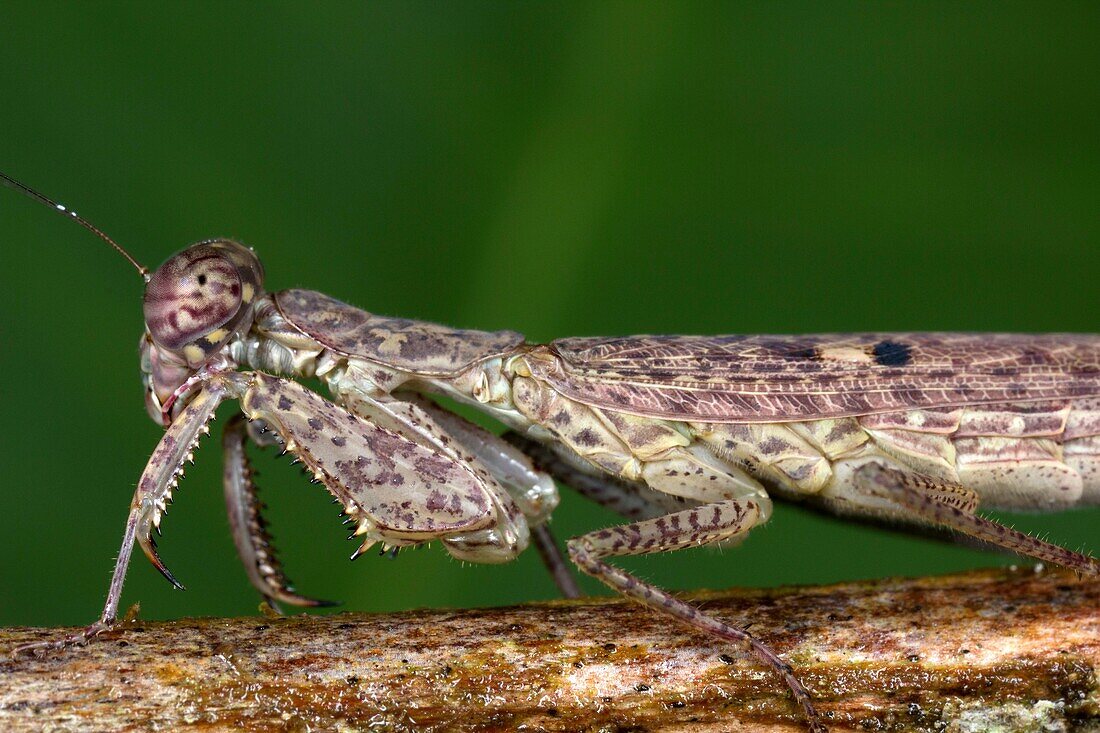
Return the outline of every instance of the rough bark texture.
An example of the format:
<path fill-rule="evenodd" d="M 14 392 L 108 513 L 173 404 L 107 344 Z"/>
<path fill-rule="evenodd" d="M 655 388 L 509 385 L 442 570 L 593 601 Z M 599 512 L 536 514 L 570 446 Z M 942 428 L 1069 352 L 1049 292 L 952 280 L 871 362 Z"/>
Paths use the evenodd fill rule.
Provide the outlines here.
<path fill-rule="evenodd" d="M 342 614 L 322 617 L 205 619 L 160 623 L 140 622 L 97 643 L 48 658 L 0 661 L 0 731 L 65 730 L 307 731 L 330 730 L 416 731 L 800 731 L 804 728 L 780 681 L 750 659 L 631 603 L 603 599 L 473 611 L 422 611 L 389 615 Z M 1100 731 L 1100 583 L 1057 572 L 1028 569 L 819 587 L 695 594 L 702 608 L 751 630 L 772 645 L 796 668 L 835 731 Z M 57 629 L 0 629 L 0 649 L 57 633 Z"/>

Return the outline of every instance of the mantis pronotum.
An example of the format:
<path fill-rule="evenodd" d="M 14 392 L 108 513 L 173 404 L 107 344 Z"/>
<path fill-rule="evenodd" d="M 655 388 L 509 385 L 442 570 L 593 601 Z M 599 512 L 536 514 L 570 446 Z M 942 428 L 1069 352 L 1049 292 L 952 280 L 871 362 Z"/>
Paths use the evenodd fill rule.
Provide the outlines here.
<path fill-rule="evenodd" d="M 773 497 L 800 501 L 844 516 L 925 527 L 939 527 L 1090 575 L 1100 574 L 1097 561 L 978 516 L 978 506 L 1049 511 L 1100 503 L 1100 336 L 1073 334 L 1045 335 L 923 333 L 766 336 L 581 338 L 529 345 L 519 333 L 471 331 L 368 313 L 315 291 L 264 291 L 262 265 L 250 248 L 223 238 L 193 244 L 150 273 L 112 239 L 59 204 L 0 173 L 4 183 L 75 219 L 124 255 L 145 279 L 142 367 L 148 413 L 166 429 L 138 484 L 101 619 L 79 633 L 19 650 L 42 651 L 87 642 L 116 625 L 122 587 L 134 542 L 173 585 L 178 583 L 159 558 L 153 536 L 179 477 L 222 400 L 236 399 L 242 409 L 224 430 L 224 489 L 235 543 L 253 586 L 273 603 L 321 605 L 291 590 L 267 537 L 245 448 L 248 441 L 290 452 L 342 505 L 361 552 L 378 544 L 387 552 L 436 540 L 455 558 L 494 564 L 511 560 L 534 541 L 564 596 L 577 596 L 576 583 L 546 523 L 558 500 L 554 478 L 626 516 L 631 522 L 569 539 L 566 553 L 576 566 L 624 595 L 751 653 L 784 680 L 812 730 L 825 730 L 809 693 L 786 662 L 747 630 L 724 623 L 610 563 L 614 557 L 736 542 L 770 517 Z M 501 438 L 438 406 L 433 393 L 479 408 L 509 428 Z M 327 400 L 293 379 L 318 377 L 331 391 Z"/>

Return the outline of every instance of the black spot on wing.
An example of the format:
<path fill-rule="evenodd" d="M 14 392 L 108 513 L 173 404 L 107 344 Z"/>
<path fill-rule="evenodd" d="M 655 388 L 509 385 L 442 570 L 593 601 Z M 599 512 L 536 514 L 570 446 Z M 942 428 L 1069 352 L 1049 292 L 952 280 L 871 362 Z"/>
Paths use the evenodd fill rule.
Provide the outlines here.
<path fill-rule="evenodd" d="M 873 355 L 877 364 L 881 366 L 904 366 L 908 364 L 912 361 L 912 350 L 910 346 L 903 343 L 885 340 L 875 344 L 872 350 Z"/>

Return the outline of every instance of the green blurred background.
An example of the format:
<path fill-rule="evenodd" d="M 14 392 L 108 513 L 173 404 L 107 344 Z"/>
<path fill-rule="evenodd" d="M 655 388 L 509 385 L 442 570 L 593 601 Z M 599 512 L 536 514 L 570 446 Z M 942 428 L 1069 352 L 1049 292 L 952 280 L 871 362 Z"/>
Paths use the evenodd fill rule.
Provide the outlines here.
<path fill-rule="evenodd" d="M 486 329 L 514 328 L 539 341 L 569 335 L 901 329 L 1098 330 L 1094 309 L 1100 280 L 1100 8 L 1094 4 L 1007 5 L 1002 3 L 842 4 L 280 4 L 35 3 L 0 8 L 0 168 L 70 205 L 154 265 L 191 241 L 219 234 L 252 244 L 266 264 L 269 288 L 312 287 L 373 311 Z M 9 191 L 0 191 L 0 343 L 4 362 L 0 378 L 0 624 L 89 623 L 99 612 L 132 490 L 160 431 L 144 414 L 135 346 L 141 329 L 140 283 L 123 260 L 81 229 Z M 511 565 L 473 567 L 453 561 L 438 547 L 351 563 L 334 506 L 287 463 L 259 457 L 263 491 L 288 572 L 302 591 L 365 610 L 514 603 L 556 595 L 532 551 Z M 668 588 L 768 585 L 940 572 L 1008 563 L 1009 559 L 859 527 L 784 506 L 735 553 L 684 552 L 625 563 Z M 140 599 L 146 618 L 254 613 L 258 602 L 234 556 L 222 505 L 217 441 L 202 449 L 165 522 L 161 554 L 190 590 L 175 593 L 140 556 L 135 557 L 123 603 Z M 1013 519 L 1070 547 L 1097 550 L 1099 510 Z M 611 523 L 615 518 L 566 490 L 553 526 L 562 537 Z"/>

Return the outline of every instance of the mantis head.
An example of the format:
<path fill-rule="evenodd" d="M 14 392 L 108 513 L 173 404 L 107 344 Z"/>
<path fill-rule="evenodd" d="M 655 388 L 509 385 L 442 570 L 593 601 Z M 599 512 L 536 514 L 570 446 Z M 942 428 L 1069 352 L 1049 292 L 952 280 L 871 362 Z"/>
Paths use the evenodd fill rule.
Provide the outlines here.
<path fill-rule="evenodd" d="M 263 266 L 251 249 L 233 240 L 215 239 L 196 243 L 170 257 L 147 279 L 143 302 L 146 331 L 141 344 L 142 368 L 146 389 L 146 407 L 153 420 L 166 426 L 188 401 L 196 386 L 191 378 L 203 368 L 225 358 L 221 355 L 227 343 L 252 325 L 254 302 L 262 292 Z"/>
<path fill-rule="evenodd" d="M 205 367 L 219 368 L 226 365 L 214 361 L 225 362 L 224 348 L 234 337 L 251 327 L 255 300 L 262 292 L 263 266 L 251 249 L 233 240 L 215 239 L 196 243 L 170 257 L 147 279 L 143 307 L 146 330 L 141 343 L 142 368 L 146 389 L 146 407 L 153 420 L 166 426 L 188 401 L 195 388 L 192 377 Z"/>
<path fill-rule="evenodd" d="M 146 285 L 143 304 L 145 323 L 151 339 L 158 348 L 178 358 L 196 370 L 224 346 L 237 331 L 247 328 L 251 324 L 252 306 L 262 289 L 263 267 L 253 252 L 242 244 L 229 240 L 208 240 L 194 244 L 172 256 L 153 273 Z"/>

